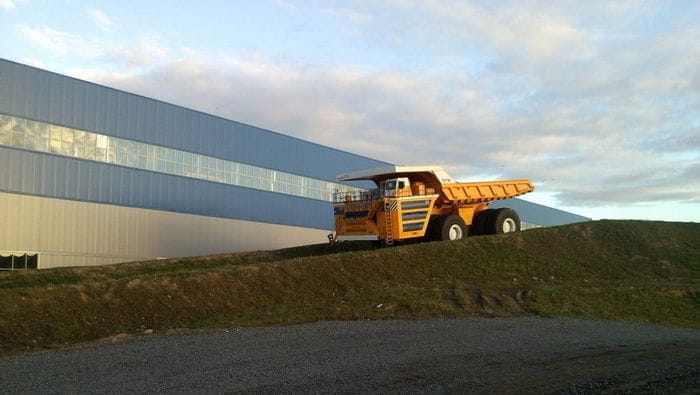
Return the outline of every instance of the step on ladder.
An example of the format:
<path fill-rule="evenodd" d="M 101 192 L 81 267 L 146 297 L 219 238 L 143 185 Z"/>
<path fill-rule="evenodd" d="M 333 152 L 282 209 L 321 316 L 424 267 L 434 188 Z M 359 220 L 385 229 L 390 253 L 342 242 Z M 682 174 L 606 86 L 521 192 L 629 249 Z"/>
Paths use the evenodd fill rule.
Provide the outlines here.
<path fill-rule="evenodd" d="M 385 238 L 386 245 L 393 245 L 393 237 L 391 215 L 391 203 L 389 200 L 385 200 L 384 203 L 385 230 L 386 233 Z"/>

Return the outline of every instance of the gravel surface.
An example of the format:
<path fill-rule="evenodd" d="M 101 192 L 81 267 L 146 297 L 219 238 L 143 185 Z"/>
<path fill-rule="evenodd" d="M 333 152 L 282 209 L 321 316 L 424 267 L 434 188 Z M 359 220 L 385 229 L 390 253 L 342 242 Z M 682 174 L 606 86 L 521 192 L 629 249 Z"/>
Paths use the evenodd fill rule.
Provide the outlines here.
<path fill-rule="evenodd" d="M 236 329 L 183 334 L 143 336 L 114 344 L 101 344 L 53 352 L 42 352 L 0 360 L 0 392 L 66 393 L 71 392 L 280 392 L 416 392 L 553 392 L 557 393 L 646 392 L 697 393 L 700 386 L 700 331 L 607 321 L 531 318 L 475 319 L 436 319 L 412 321 L 379 321 L 325 322 L 282 327 Z"/>

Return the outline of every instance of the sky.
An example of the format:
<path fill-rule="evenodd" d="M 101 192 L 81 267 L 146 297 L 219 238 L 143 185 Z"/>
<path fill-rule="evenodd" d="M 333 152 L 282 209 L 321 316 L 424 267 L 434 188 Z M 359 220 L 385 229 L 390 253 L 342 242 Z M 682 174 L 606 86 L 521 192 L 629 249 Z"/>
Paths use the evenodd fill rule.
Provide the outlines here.
<path fill-rule="evenodd" d="M 441 165 L 457 180 L 530 178 L 537 191 L 522 198 L 594 218 L 647 219 L 700 222 L 700 1 L 527 1 L 388 0 L 326 1 L 259 0 L 255 1 L 150 1 L 0 0 L 0 57 L 191 108 L 392 163 Z"/>

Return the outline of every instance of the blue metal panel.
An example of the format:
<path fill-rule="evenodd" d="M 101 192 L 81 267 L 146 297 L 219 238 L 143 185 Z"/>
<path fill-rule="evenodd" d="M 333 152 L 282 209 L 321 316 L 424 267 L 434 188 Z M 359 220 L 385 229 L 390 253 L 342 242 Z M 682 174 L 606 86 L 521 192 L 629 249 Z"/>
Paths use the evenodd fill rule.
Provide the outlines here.
<path fill-rule="evenodd" d="M 78 184 L 80 177 L 73 177 L 69 176 L 64 178 L 65 191 L 64 194 L 65 198 L 73 200 L 77 200 L 79 196 Z M 61 161 L 59 165 L 64 168 L 65 174 L 78 174 L 80 170 L 77 161 Z"/>
<path fill-rule="evenodd" d="M 20 152 L 11 152 L 9 156 L 9 164 L 8 168 L 10 172 L 8 179 L 8 188 L 21 189 L 21 185 L 22 169 L 25 164 L 20 161 L 23 159 Z"/>
<path fill-rule="evenodd" d="M 163 174 L 88 161 L 8 148 L 0 147 L 0 191 L 56 198 L 178 212 L 200 215 L 331 230 L 333 224 L 331 203 L 327 202 L 194 179 Z"/>
<path fill-rule="evenodd" d="M 20 181 L 21 185 L 21 188 L 25 189 L 28 188 L 33 187 L 33 181 L 36 170 L 33 162 L 31 166 L 25 166 L 21 169 L 21 177 Z"/>
<path fill-rule="evenodd" d="M 592 218 L 585 217 L 549 207 L 519 199 L 507 199 L 509 200 L 496 201 L 489 205 L 492 208 L 501 208 L 506 207 L 514 209 L 519 215 L 522 221 L 544 226 L 553 226 L 579 222 L 590 221 Z"/>
<path fill-rule="evenodd" d="M 382 162 L 294 138 L 144 97 L 127 93 L 0 59 L 0 112 L 16 116 L 189 151 L 334 182 L 336 174 L 387 164 Z"/>

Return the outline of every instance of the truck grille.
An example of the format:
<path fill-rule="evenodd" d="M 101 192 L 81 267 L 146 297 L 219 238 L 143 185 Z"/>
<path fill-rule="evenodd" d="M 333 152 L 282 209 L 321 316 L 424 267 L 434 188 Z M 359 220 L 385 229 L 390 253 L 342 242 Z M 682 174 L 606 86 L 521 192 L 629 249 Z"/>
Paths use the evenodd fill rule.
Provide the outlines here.
<path fill-rule="evenodd" d="M 403 224 L 403 231 L 413 231 L 422 229 L 424 222 L 420 222 L 418 223 L 411 223 Z"/>
<path fill-rule="evenodd" d="M 410 201 L 402 202 L 401 205 L 402 209 L 407 210 L 407 209 L 411 209 L 428 208 L 430 205 L 430 200 L 417 200 L 415 201 Z"/>
<path fill-rule="evenodd" d="M 427 211 L 422 211 L 418 212 L 402 213 L 402 220 L 405 221 L 424 219 L 427 215 Z"/>

